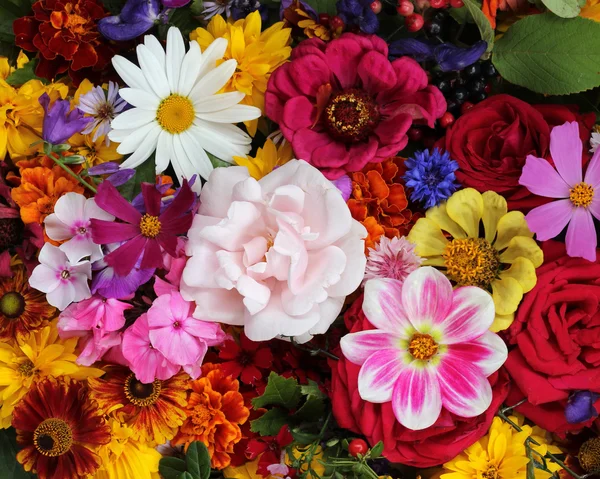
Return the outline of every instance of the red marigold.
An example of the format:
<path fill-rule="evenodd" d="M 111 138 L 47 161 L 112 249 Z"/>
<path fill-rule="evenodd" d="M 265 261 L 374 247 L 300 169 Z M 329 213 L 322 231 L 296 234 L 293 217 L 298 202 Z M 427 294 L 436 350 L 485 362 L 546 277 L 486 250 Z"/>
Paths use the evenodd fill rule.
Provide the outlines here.
<path fill-rule="evenodd" d="M 100 73 L 109 63 L 114 53 L 114 49 L 101 35 L 97 29 L 97 21 L 109 14 L 97 0 L 39 0 L 32 5 L 34 15 L 15 20 L 13 24 L 16 45 L 28 51 L 39 52 L 39 62 L 36 68 L 36 75 L 51 80 L 57 75 L 68 71 L 70 76 L 77 85 L 84 77 L 90 76 L 90 69 Z"/>

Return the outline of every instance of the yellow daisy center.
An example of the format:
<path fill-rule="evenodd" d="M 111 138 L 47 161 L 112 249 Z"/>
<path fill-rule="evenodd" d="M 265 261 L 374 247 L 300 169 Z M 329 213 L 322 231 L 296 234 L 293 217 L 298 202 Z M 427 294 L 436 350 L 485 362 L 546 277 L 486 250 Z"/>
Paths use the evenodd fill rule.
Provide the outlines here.
<path fill-rule="evenodd" d="M 584 182 L 580 182 L 571 189 L 569 198 L 573 205 L 577 207 L 587 207 L 591 204 L 594 197 L 594 188 L 590 185 Z"/>
<path fill-rule="evenodd" d="M 600 438 L 596 437 L 590 439 L 583 443 L 579 450 L 578 457 L 581 466 L 586 473 L 593 473 L 600 472 Z"/>
<path fill-rule="evenodd" d="M 19 365 L 17 369 L 20 374 L 25 377 L 29 377 L 33 375 L 34 374 L 35 366 L 33 362 L 28 359 Z"/>
<path fill-rule="evenodd" d="M 0 311 L 6 318 L 11 319 L 16 319 L 21 316 L 25 308 L 25 301 L 22 295 L 16 292 L 9 292 L 0 297 Z"/>
<path fill-rule="evenodd" d="M 482 474 L 482 479 L 498 479 L 498 470 L 495 466 L 491 465 L 490 465 L 486 471 Z"/>
<path fill-rule="evenodd" d="M 447 276 L 454 281 L 460 286 L 467 285 L 477 286 L 487 288 L 496 277 L 500 266 L 499 254 L 491 244 L 486 240 L 482 238 L 468 238 L 466 239 L 454 239 L 446 246 L 443 256 L 445 263 Z"/>
<path fill-rule="evenodd" d="M 156 115 L 156 119 L 162 129 L 172 134 L 179 134 L 191 127 L 195 116 L 195 111 L 192 103 L 190 99 L 184 96 L 176 94 L 173 94 L 160 102 Z"/>
<path fill-rule="evenodd" d="M 438 350 L 438 345 L 430 335 L 426 334 L 416 333 L 412 337 L 408 347 L 409 352 L 415 359 L 424 360 L 428 360 L 436 354 Z"/>
<path fill-rule="evenodd" d="M 155 238 L 160 233 L 161 229 L 161 223 L 158 218 L 158 217 L 146 214 L 140 219 L 140 231 L 142 235 L 148 238 Z"/>
<path fill-rule="evenodd" d="M 124 389 L 127 399 L 136 406 L 149 406 L 155 403 L 159 398 L 162 387 L 162 382 L 156 378 L 152 383 L 145 384 L 136 379 L 134 374 L 132 373 L 126 378 Z"/>
<path fill-rule="evenodd" d="M 40 423 L 34 432 L 33 439 L 36 449 L 43 455 L 53 457 L 59 456 L 69 451 L 73 441 L 72 431 L 70 426 L 63 420 L 55 418 L 49 418 Z"/>

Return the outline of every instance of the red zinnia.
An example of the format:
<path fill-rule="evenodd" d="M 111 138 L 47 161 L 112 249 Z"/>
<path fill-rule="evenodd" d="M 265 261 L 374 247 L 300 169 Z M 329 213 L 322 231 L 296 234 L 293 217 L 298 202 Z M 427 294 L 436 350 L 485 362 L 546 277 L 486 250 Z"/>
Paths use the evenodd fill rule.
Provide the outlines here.
<path fill-rule="evenodd" d="M 98 0 L 74 0 L 67 2 L 60 0 L 39 0 L 32 5 L 34 15 L 15 20 L 13 24 L 16 45 L 28 51 L 39 52 L 39 62 L 36 68 L 36 75 L 51 80 L 61 73 L 67 72 L 76 84 L 90 74 L 89 68 L 99 73 L 108 65 L 115 51 L 97 30 L 97 21 L 109 14 Z"/>
<path fill-rule="evenodd" d="M 232 340 L 227 340 L 219 349 L 219 358 L 227 361 L 220 364 L 220 368 L 226 375 L 230 375 L 241 380 L 245 384 L 254 385 L 256 381 L 261 379 L 263 375 L 260 370 L 269 370 L 272 364 L 273 356 L 270 350 L 265 343 L 251 341 L 242 332 L 239 344 Z"/>

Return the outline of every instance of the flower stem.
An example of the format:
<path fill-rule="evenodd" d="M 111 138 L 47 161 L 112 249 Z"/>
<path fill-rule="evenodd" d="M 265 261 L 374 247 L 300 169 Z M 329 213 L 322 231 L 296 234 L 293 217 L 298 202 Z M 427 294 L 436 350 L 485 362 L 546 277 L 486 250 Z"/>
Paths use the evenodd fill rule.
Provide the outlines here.
<path fill-rule="evenodd" d="M 58 158 L 54 158 L 54 152 L 47 155 L 67 173 L 74 178 L 85 187 L 92 191 L 93 193 L 97 193 L 97 189 L 93 186 L 88 183 L 78 174 L 73 171 L 66 165 L 61 161 L 62 155 Z"/>

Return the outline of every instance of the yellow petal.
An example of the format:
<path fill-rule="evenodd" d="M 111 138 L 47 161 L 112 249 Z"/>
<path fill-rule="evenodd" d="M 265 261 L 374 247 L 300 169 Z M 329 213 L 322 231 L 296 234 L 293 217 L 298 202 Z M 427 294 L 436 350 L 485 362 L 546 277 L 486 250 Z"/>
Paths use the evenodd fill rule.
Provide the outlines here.
<path fill-rule="evenodd" d="M 500 251 L 507 247 L 510 240 L 516 236 L 522 236 L 532 238 L 533 234 L 528 227 L 523 213 L 516 211 L 511 211 L 500 218 L 497 225 L 498 231 L 497 239 L 493 246 Z"/>
<path fill-rule="evenodd" d="M 40 352 L 36 361 L 38 365 L 44 365 L 48 364 L 52 362 L 62 355 L 65 350 L 64 346 L 57 344 L 51 344 L 45 348 Z"/>
<path fill-rule="evenodd" d="M 505 330 L 510 327 L 514 320 L 514 313 L 506 315 L 500 315 L 496 313 L 493 324 L 490 328 L 490 331 L 497 332 Z"/>
<path fill-rule="evenodd" d="M 456 222 L 466 233 L 469 238 L 479 238 L 479 224 L 483 214 L 483 201 L 482 196 L 479 192 L 472 188 L 467 188 L 458 191 L 451 196 L 447 202 L 446 207 L 447 212 L 450 218 Z"/>
<path fill-rule="evenodd" d="M 519 257 L 523 257 L 529 259 L 537 269 L 543 262 L 543 252 L 537 244 L 536 241 L 531 238 L 522 236 L 516 236 L 510 240 L 507 249 L 501 253 L 500 258 L 501 262 L 511 264 Z"/>
<path fill-rule="evenodd" d="M 261 32 L 261 17 L 258 9 L 247 16 L 245 20 L 245 26 L 244 31 L 247 39 L 259 39 Z"/>
<path fill-rule="evenodd" d="M 463 239 L 467 237 L 463 229 L 448 216 L 445 202 L 437 206 L 429 209 L 426 213 L 426 218 L 427 218 L 433 221 L 443 230 L 451 234 L 453 238 L 458 238 Z"/>
<path fill-rule="evenodd" d="M 524 293 L 531 291 L 537 282 L 537 279 L 535 267 L 529 259 L 522 257 L 518 257 L 513 262 L 510 268 L 501 272 L 500 277 L 510 276 L 517 280 L 521 286 Z"/>
<path fill-rule="evenodd" d="M 510 314 L 515 312 L 523 297 L 523 290 L 518 281 L 511 277 L 501 277 L 500 279 L 492 282 L 492 294 L 497 314 L 504 315 Z"/>
<path fill-rule="evenodd" d="M 407 238 L 410 241 L 416 245 L 415 251 L 420 257 L 437 256 L 441 256 L 443 253 L 448 242 L 437 225 L 431 220 L 427 218 L 420 218 L 411 230 Z"/>
<path fill-rule="evenodd" d="M 239 64 L 243 59 L 245 47 L 244 30 L 240 27 L 231 27 L 231 39 L 230 41 L 231 57 L 236 60 Z"/>
<path fill-rule="evenodd" d="M 485 234 L 485 238 L 488 242 L 492 243 L 496 237 L 497 225 L 500 218 L 507 213 L 507 202 L 503 197 L 492 191 L 487 191 L 482 194 L 483 204 L 484 202 L 483 221 Z"/>
<path fill-rule="evenodd" d="M 500 474 L 500 477 L 515 477 L 516 473 L 520 472 L 519 470 L 527 465 L 530 460 L 526 457 L 522 457 L 514 456 L 512 457 L 506 458 L 502 461 L 501 466 L 499 470 Z"/>

